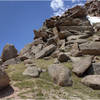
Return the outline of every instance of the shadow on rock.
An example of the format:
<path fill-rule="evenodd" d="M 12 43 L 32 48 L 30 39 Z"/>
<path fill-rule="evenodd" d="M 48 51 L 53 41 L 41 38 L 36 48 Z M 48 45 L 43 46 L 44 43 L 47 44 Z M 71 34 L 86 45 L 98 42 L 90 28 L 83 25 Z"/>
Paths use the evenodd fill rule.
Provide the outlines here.
<path fill-rule="evenodd" d="M 9 86 L 1 90 L 0 91 L 0 98 L 6 97 L 9 96 L 14 93 L 14 89 L 10 86 Z"/>

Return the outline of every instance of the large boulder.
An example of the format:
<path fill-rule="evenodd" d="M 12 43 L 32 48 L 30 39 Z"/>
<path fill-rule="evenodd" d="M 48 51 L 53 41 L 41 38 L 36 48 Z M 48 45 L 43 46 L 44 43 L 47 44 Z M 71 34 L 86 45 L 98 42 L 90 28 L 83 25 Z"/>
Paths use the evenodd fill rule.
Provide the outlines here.
<path fill-rule="evenodd" d="M 79 45 L 79 48 L 82 54 L 93 55 L 100 55 L 100 42 L 92 42 L 88 43 L 84 43 Z"/>
<path fill-rule="evenodd" d="M 64 65 L 58 64 L 53 64 L 48 67 L 48 72 L 51 77 L 54 81 L 55 83 L 61 86 L 71 86 L 72 85 L 71 72 L 68 68 L 63 66 Z"/>
<path fill-rule="evenodd" d="M 89 75 L 85 77 L 80 81 L 83 83 L 83 84 L 94 89 L 100 89 L 100 75 Z"/>
<path fill-rule="evenodd" d="M 10 81 L 8 76 L 5 71 L 4 71 L 0 69 L 0 89 L 2 89 L 7 86 L 8 86 Z"/>
<path fill-rule="evenodd" d="M 39 52 L 35 55 L 36 60 L 37 59 L 45 57 L 49 55 L 55 51 L 56 50 L 56 46 L 52 44 L 44 48 Z"/>
<path fill-rule="evenodd" d="M 5 61 L 9 59 L 17 57 L 17 49 L 13 46 L 15 45 L 8 44 L 7 43 L 3 49 L 2 54 L 2 60 Z"/>
<path fill-rule="evenodd" d="M 82 76 L 87 70 L 91 65 L 92 61 L 92 57 L 88 56 L 89 57 L 82 57 L 82 58 L 78 60 L 73 63 L 73 70 L 72 71 L 79 76 Z"/>

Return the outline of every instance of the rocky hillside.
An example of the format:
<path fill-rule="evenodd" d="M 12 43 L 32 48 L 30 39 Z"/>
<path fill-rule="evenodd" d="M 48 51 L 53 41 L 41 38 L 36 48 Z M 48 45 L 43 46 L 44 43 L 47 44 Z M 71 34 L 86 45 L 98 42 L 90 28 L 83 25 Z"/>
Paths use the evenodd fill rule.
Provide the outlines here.
<path fill-rule="evenodd" d="M 100 16 L 100 6 L 99 8 L 100 1 L 95 0 L 91 0 L 93 1 L 88 2 L 83 6 L 76 6 L 72 8 L 67 10 L 62 16 L 55 16 L 45 20 L 42 27 L 38 30 L 34 30 L 34 41 L 31 43 L 27 45 L 21 50 L 19 54 L 18 54 L 17 50 L 14 46 L 14 45 L 7 44 L 3 49 L 2 55 L 0 59 L 0 98 L 11 99 L 22 99 L 20 98 L 27 99 L 62 99 L 62 98 L 70 100 L 75 99 L 75 100 L 80 99 L 78 100 L 96 99 L 100 99 L 100 23 L 95 23 L 95 25 L 91 25 L 90 21 L 88 20 L 87 15 L 94 16 Z"/>

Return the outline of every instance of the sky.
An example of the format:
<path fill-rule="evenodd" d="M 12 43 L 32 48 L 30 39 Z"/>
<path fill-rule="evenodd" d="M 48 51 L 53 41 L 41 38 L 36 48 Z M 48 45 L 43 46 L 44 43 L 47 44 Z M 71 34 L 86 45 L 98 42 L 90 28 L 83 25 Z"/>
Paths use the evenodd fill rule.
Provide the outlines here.
<path fill-rule="evenodd" d="M 19 51 L 27 44 L 33 41 L 34 36 L 33 29 L 37 29 L 38 30 L 42 25 L 45 20 L 46 19 L 51 17 L 52 16 L 58 15 L 60 16 L 63 12 L 69 8 L 70 8 L 76 5 L 76 4 L 83 5 L 85 2 L 85 0 L 69 0 L 71 1 L 65 0 L 67 1 L 59 0 L 51 0 L 45 1 L 47 0 L 41 1 L 37 0 L 33 1 L 9 1 L 5 0 L 7 1 L 0 1 L 0 55 L 1 55 L 3 47 L 8 43 L 10 44 L 14 44 L 15 46 L 18 50 Z"/>

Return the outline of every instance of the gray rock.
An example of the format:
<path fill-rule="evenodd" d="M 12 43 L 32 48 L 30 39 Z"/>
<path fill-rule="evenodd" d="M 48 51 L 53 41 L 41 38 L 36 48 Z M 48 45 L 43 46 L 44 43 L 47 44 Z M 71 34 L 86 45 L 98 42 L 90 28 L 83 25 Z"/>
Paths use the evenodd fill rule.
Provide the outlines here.
<path fill-rule="evenodd" d="M 54 81 L 55 83 L 61 86 L 71 86 L 72 85 L 71 72 L 68 68 L 63 66 L 64 65 L 58 64 L 53 64 L 48 67 L 48 72 L 51 77 Z"/>
<path fill-rule="evenodd" d="M 75 57 L 80 56 L 81 56 L 81 53 L 80 52 L 78 43 L 74 43 L 72 47 L 71 54 L 71 55 Z"/>
<path fill-rule="evenodd" d="M 13 46 L 15 45 L 8 44 L 7 43 L 3 49 L 2 54 L 2 60 L 5 61 L 9 59 L 17 57 L 17 49 Z"/>
<path fill-rule="evenodd" d="M 37 59 L 45 57 L 49 55 L 55 51 L 56 50 L 56 46 L 51 44 L 51 45 L 48 46 L 43 49 L 35 55 L 36 60 Z"/>
<path fill-rule="evenodd" d="M 9 81 L 10 82 L 8 75 L 5 73 L 6 72 L 0 69 L 0 89 L 2 89 L 9 85 Z"/>
<path fill-rule="evenodd" d="M 34 54 L 35 54 L 42 50 L 43 46 L 43 44 L 39 44 L 36 46 L 32 46 L 31 52 Z"/>
<path fill-rule="evenodd" d="M 34 77 L 34 78 L 39 77 L 40 73 L 40 70 L 36 67 L 27 67 L 27 68 L 23 73 L 23 75 Z"/>
<path fill-rule="evenodd" d="M 83 57 L 79 60 L 74 62 L 73 65 L 73 70 L 72 71 L 79 76 L 82 76 L 87 70 L 91 65 L 92 61 L 92 57 L 88 56 L 89 57 Z"/>
<path fill-rule="evenodd" d="M 87 43 L 81 44 L 80 43 L 79 48 L 82 54 L 95 55 L 100 55 L 100 42 L 90 42 L 92 43 Z"/>
<path fill-rule="evenodd" d="M 22 61 L 17 57 L 15 58 L 13 58 L 8 60 L 3 63 L 4 67 L 5 66 L 16 64 L 20 63 Z"/>
<path fill-rule="evenodd" d="M 94 89 L 100 89 L 100 75 L 89 75 L 85 77 L 80 81 L 83 83 L 83 84 Z"/>
<path fill-rule="evenodd" d="M 34 64 L 34 60 L 30 59 L 26 59 L 28 60 L 24 60 L 24 64 L 26 65 L 27 64 Z"/>

